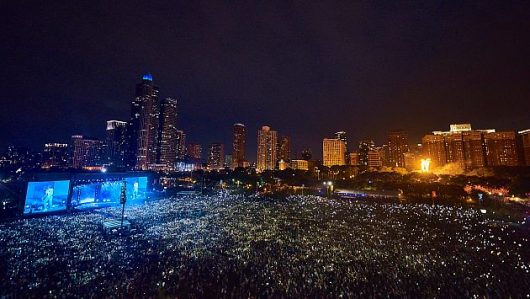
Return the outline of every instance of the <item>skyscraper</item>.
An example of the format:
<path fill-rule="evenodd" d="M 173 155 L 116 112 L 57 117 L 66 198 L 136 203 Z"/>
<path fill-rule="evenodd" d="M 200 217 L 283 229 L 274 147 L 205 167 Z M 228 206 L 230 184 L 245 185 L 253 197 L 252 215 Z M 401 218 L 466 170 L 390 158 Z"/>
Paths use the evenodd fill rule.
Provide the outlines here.
<path fill-rule="evenodd" d="M 184 159 L 186 155 L 186 135 L 183 130 L 177 130 L 177 141 L 178 139 L 177 146 L 177 155 L 178 159 Z"/>
<path fill-rule="evenodd" d="M 366 167 L 365 168 L 369 166 L 369 160 L 368 155 L 369 151 L 373 149 L 375 145 L 374 141 L 368 138 L 364 138 L 366 139 L 361 140 L 359 144 L 358 153 L 358 160 L 359 166 L 364 167 Z"/>
<path fill-rule="evenodd" d="M 208 157 L 207 164 L 209 169 L 216 170 L 223 169 L 224 167 L 224 145 L 220 143 L 212 143 L 209 147 Z"/>
<path fill-rule="evenodd" d="M 159 163 L 167 166 L 165 167 L 173 168 L 178 156 L 179 142 L 177 126 L 177 99 L 166 98 L 161 101 L 160 110 L 160 119 L 158 139 L 159 141 Z"/>
<path fill-rule="evenodd" d="M 432 162 L 433 167 L 440 167 L 446 164 L 446 154 L 445 141 L 443 136 L 441 135 L 427 134 L 422 139 L 422 146 L 425 157 L 431 159 L 431 164 Z"/>
<path fill-rule="evenodd" d="M 484 140 L 487 166 L 518 166 L 518 158 L 516 146 L 515 136 L 515 132 L 492 132 L 484 134 Z"/>
<path fill-rule="evenodd" d="M 278 147 L 278 160 L 289 161 L 290 161 L 290 138 L 287 136 L 282 136 L 279 138 Z"/>
<path fill-rule="evenodd" d="M 323 138 L 323 165 L 329 167 L 337 165 L 345 165 L 345 146 L 344 142 L 340 139 L 335 139 Z"/>
<path fill-rule="evenodd" d="M 530 166 L 530 129 L 526 129 L 518 132 L 520 137 L 521 137 L 521 141 L 522 159 L 524 163 L 520 163 L 526 166 Z"/>
<path fill-rule="evenodd" d="M 277 160 L 277 132 L 273 130 L 268 126 L 263 126 L 258 132 L 258 137 L 257 160 L 257 171 L 271 170 L 275 169 Z"/>
<path fill-rule="evenodd" d="M 118 167 L 126 167 L 127 140 L 127 129 L 128 123 L 123 121 L 113 120 L 107 121 L 106 134 L 106 163 Z"/>
<path fill-rule="evenodd" d="M 462 137 L 464 146 L 464 151 L 465 169 L 471 169 L 478 168 L 486 166 L 483 142 L 483 133 L 479 131 L 468 131 L 462 133 Z"/>
<path fill-rule="evenodd" d="M 78 169 L 90 167 L 102 166 L 103 142 L 97 139 L 85 137 L 81 135 L 72 135 L 72 167 Z"/>
<path fill-rule="evenodd" d="M 405 167 L 404 153 L 408 152 L 409 148 L 408 139 L 408 135 L 403 131 L 390 131 L 388 138 L 388 156 L 386 158 L 388 162 L 388 166 L 395 167 Z"/>
<path fill-rule="evenodd" d="M 233 124 L 233 151 L 232 155 L 233 163 L 233 168 L 244 167 L 245 163 L 246 156 L 245 158 L 246 135 L 246 129 L 245 125 L 240 123 Z"/>
<path fill-rule="evenodd" d="M 129 155 L 129 164 L 133 164 L 134 168 L 144 170 L 148 169 L 150 164 L 155 164 L 157 161 L 157 147 L 159 119 L 159 102 L 158 97 L 159 91 L 158 87 L 154 86 L 151 74 L 144 74 L 140 83 L 136 85 L 136 94 L 132 103 L 131 116 L 131 120 L 129 126 L 129 144 L 131 148 Z"/>

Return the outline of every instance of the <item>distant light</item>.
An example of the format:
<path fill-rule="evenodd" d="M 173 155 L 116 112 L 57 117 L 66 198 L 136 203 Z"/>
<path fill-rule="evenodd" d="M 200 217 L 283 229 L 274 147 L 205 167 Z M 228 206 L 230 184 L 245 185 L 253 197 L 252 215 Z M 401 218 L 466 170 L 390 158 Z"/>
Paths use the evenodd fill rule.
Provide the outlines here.
<path fill-rule="evenodd" d="M 480 211 L 482 214 L 486 214 L 487 210 L 486 212 L 486 209 L 480 209 Z"/>
<path fill-rule="evenodd" d="M 430 168 L 431 159 L 421 159 L 421 172 L 429 172 Z"/>
<path fill-rule="evenodd" d="M 151 74 L 149 73 L 147 73 L 143 75 L 142 79 L 145 80 L 149 81 L 153 81 L 153 78 Z"/>
<path fill-rule="evenodd" d="M 108 172 L 107 171 L 107 170 L 104 166 L 102 169 L 101 167 L 101 172 L 104 173 Z"/>

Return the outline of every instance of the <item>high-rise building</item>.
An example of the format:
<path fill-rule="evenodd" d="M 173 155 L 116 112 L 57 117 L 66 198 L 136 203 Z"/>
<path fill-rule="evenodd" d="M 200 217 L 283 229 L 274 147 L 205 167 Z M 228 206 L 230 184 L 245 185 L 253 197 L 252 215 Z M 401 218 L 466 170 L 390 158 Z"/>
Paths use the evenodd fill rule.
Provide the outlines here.
<path fill-rule="evenodd" d="M 233 165 L 233 156 L 230 154 L 225 154 L 224 157 L 224 168 L 231 168 Z"/>
<path fill-rule="evenodd" d="M 186 148 L 187 150 L 186 143 L 186 135 L 183 130 L 177 130 L 177 141 L 178 139 L 177 146 L 177 155 L 178 159 L 184 159 L 186 155 Z"/>
<path fill-rule="evenodd" d="M 47 143 L 44 145 L 43 158 L 43 162 L 41 167 L 46 169 L 51 168 L 68 168 L 68 144 L 56 143 Z"/>
<path fill-rule="evenodd" d="M 274 170 L 276 166 L 277 158 L 277 132 L 273 130 L 268 126 L 264 126 L 258 131 L 258 135 L 257 162 L 257 167 L 256 167 L 258 171 L 270 170 Z"/>
<path fill-rule="evenodd" d="M 470 169 L 485 167 L 486 165 L 484 149 L 483 140 L 483 133 L 480 131 L 467 131 L 462 133 L 462 137 L 464 148 L 464 154 L 465 168 L 469 170 Z"/>
<path fill-rule="evenodd" d="M 446 151 L 446 163 L 452 163 L 457 164 L 463 169 L 465 166 L 465 157 L 463 137 L 463 133 L 455 133 L 451 134 L 444 135 Z"/>
<path fill-rule="evenodd" d="M 104 149 L 103 142 L 95 138 L 91 138 L 85 137 L 81 135 L 72 135 L 72 168 L 80 169 L 89 167 L 93 167 L 102 166 L 103 157 L 102 157 Z"/>
<path fill-rule="evenodd" d="M 368 167 L 374 168 L 377 167 L 381 167 L 383 164 L 382 157 L 381 152 L 382 154 L 382 148 L 372 148 L 372 149 L 368 151 Z"/>
<path fill-rule="evenodd" d="M 374 149 L 375 148 L 375 144 L 373 140 L 367 138 L 360 141 L 358 149 L 358 160 L 359 166 L 364 167 L 368 167 L 369 165 L 368 160 L 369 162 L 368 155 L 369 151 Z"/>
<path fill-rule="evenodd" d="M 278 160 L 289 161 L 290 161 L 290 138 L 287 136 L 282 136 L 279 138 L 278 145 Z"/>
<path fill-rule="evenodd" d="M 202 147 L 200 144 L 192 143 L 188 143 L 187 146 L 187 155 L 191 158 L 196 162 L 200 162 L 202 159 Z"/>
<path fill-rule="evenodd" d="M 159 145 L 158 147 L 159 151 L 159 163 L 164 165 L 170 168 L 174 168 L 175 162 L 177 162 L 179 143 L 177 124 L 177 118 L 178 108 L 176 99 L 166 98 L 161 101 L 160 106 L 159 131 L 158 135 Z"/>
<path fill-rule="evenodd" d="M 344 142 L 340 139 L 336 139 L 324 138 L 323 141 L 323 165 L 329 167 L 333 166 L 338 165 L 338 166 L 345 165 L 345 150 L 346 150 Z"/>
<path fill-rule="evenodd" d="M 408 136 L 405 131 L 390 131 L 388 138 L 388 147 L 387 149 L 388 153 L 388 157 L 386 157 L 389 166 L 394 167 L 405 167 L 404 154 L 409 151 Z"/>
<path fill-rule="evenodd" d="M 220 143 L 212 143 L 209 147 L 208 157 L 207 164 L 209 169 L 216 170 L 223 169 L 224 167 L 224 145 Z"/>
<path fill-rule="evenodd" d="M 484 134 L 484 141 L 487 165 L 490 166 L 518 166 L 518 158 L 516 146 L 515 136 L 515 132 L 492 132 Z"/>
<path fill-rule="evenodd" d="M 422 143 L 423 153 L 425 157 L 431 159 L 431 163 L 433 167 L 440 167 L 446 164 L 446 152 L 444 136 L 440 135 L 429 134 L 422 137 Z"/>
<path fill-rule="evenodd" d="M 240 123 L 233 124 L 233 150 L 232 154 L 233 164 L 232 168 L 244 167 L 246 158 L 245 154 L 246 140 L 246 129 L 245 125 Z"/>
<path fill-rule="evenodd" d="M 129 153 L 128 164 L 138 169 L 147 170 L 150 164 L 156 164 L 157 160 L 157 155 L 159 116 L 159 102 L 158 97 L 159 89 L 153 83 L 153 77 L 149 74 L 144 74 L 140 83 L 136 85 L 136 94 L 132 104 L 131 115 L 131 119 L 128 132 L 129 136 L 129 144 L 131 148 Z"/>
<path fill-rule="evenodd" d="M 113 120 L 107 121 L 106 134 L 106 157 L 107 159 L 106 164 L 111 165 L 118 167 L 126 167 L 127 141 L 127 129 L 128 123 L 123 121 Z"/>
<path fill-rule="evenodd" d="M 521 164 L 526 166 L 530 166 L 530 129 L 526 129 L 518 132 L 521 140 L 521 145 L 520 145 L 522 153 L 521 158 Z"/>

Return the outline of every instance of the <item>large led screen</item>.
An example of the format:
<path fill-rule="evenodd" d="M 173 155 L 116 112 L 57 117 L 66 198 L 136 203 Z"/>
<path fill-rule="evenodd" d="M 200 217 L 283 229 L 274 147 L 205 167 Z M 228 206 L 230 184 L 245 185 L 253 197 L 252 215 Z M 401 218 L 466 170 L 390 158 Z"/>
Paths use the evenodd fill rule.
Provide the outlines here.
<path fill-rule="evenodd" d="M 85 209 L 94 208 L 117 205 L 120 203 L 121 190 L 124 183 L 126 187 L 126 193 L 127 203 L 140 203 L 144 201 L 146 197 L 147 183 L 147 177 L 132 177 L 117 181 L 100 182 L 77 186 L 73 189 L 72 200 L 72 207 L 79 209 Z"/>
<path fill-rule="evenodd" d="M 27 189 L 24 210 L 24 214 L 43 213 L 66 210 L 70 180 L 64 180 L 62 181 L 29 182 Z"/>

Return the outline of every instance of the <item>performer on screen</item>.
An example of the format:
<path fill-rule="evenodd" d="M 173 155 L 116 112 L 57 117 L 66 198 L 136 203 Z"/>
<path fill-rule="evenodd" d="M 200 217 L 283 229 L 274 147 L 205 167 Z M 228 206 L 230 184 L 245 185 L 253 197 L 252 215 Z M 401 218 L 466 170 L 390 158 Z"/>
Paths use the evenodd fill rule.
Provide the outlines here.
<path fill-rule="evenodd" d="M 50 208 L 52 208 L 54 190 L 52 186 L 48 185 L 48 186 L 45 190 L 45 191 L 44 195 L 42 199 L 44 208 L 44 211 L 46 211 Z"/>

